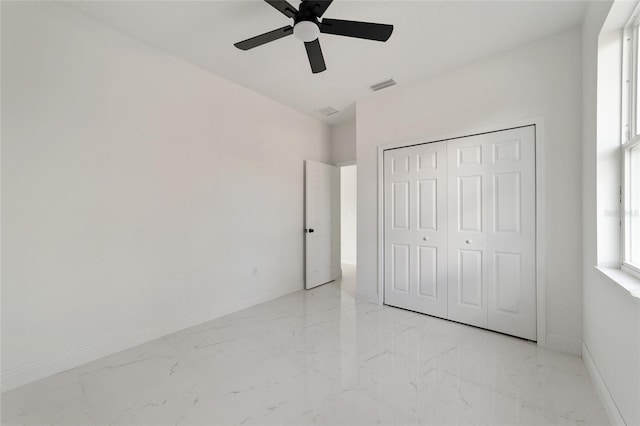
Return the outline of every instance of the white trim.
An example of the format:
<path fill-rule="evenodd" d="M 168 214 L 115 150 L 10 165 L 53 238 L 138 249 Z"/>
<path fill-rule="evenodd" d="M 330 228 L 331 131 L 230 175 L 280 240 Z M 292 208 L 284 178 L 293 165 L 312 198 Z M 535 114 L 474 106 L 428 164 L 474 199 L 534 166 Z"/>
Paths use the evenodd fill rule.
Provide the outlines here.
<path fill-rule="evenodd" d="M 442 136 L 422 138 L 385 144 L 378 146 L 378 253 L 378 286 L 377 303 L 382 306 L 384 299 L 384 180 L 383 156 L 385 150 L 451 139 L 527 126 L 535 125 L 536 165 L 535 163 L 536 179 L 536 289 L 537 295 L 536 306 L 537 328 L 537 345 L 542 346 L 547 346 L 546 323 L 546 284 L 545 239 L 546 223 L 545 212 L 546 200 L 545 196 L 544 137 L 544 119 L 539 117 L 527 119 L 494 126 L 479 128 Z"/>
<path fill-rule="evenodd" d="M 539 346 L 547 346 L 546 321 L 546 259 L 545 255 L 546 249 L 546 214 L 545 216 L 546 208 L 545 161 L 544 126 L 543 119 L 533 120 L 535 124 L 536 163 L 535 167 L 536 179 L 536 281 L 537 301 L 536 305 L 537 333 L 537 342 Z"/>
<path fill-rule="evenodd" d="M 629 183 L 630 159 L 630 151 L 640 145 L 640 130 L 638 120 L 638 89 L 639 82 L 638 55 L 640 16 L 640 2 L 636 2 L 634 9 L 622 32 L 623 37 L 621 93 L 622 107 L 620 166 L 620 178 L 621 194 L 619 210 L 621 215 L 620 244 L 620 259 L 621 269 L 636 277 L 640 277 L 639 265 L 634 265 L 628 261 L 631 248 L 631 238 L 629 224 L 631 215 L 630 202 L 632 189 Z"/>
<path fill-rule="evenodd" d="M 628 27 L 632 25 L 636 25 L 640 24 L 640 2 L 636 1 L 634 6 L 633 4 L 629 5 L 632 6 L 631 12 L 627 12 L 625 16 L 628 16 L 626 23 L 621 26 L 626 27 Z"/>
<path fill-rule="evenodd" d="M 636 135 L 635 137 L 629 140 L 622 144 L 622 150 L 629 150 L 640 144 L 640 135 Z"/>
<path fill-rule="evenodd" d="M 621 268 L 630 274 L 640 278 L 640 270 L 639 265 L 632 264 L 629 260 L 632 241 L 630 229 L 630 224 L 632 212 L 631 206 L 632 190 L 635 190 L 630 183 L 631 163 L 631 151 L 634 149 L 640 149 L 640 135 L 636 135 L 621 146 L 621 201 L 620 209 L 621 217 L 621 257 Z"/>
<path fill-rule="evenodd" d="M 636 86 L 637 67 L 636 62 L 636 53 L 634 48 L 638 42 L 638 32 L 635 24 L 632 26 L 627 26 L 622 33 L 623 39 L 622 48 L 623 46 L 622 69 L 622 84 L 623 86 L 621 95 L 622 109 L 621 141 L 625 142 L 636 137 L 637 133 L 637 124 L 635 119 L 637 111 L 635 90 Z M 629 45 L 628 41 L 632 42 Z"/>
<path fill-rule="evenodd" d="M 632 264 L 627 262 L 623 261 L 620 269 L 624 272 L 638 279 L 640 279 L 640 268 L 639 268 Z"/>
<path fill-rule="evenodd" d="M 582 356 L 582 342 L 578 340 L 556 335 L 550 334 L 546 334 L 546 347 L 553 350 L 578 356 Z"/>
<path fill-rule="evenodd" d="M 631 88 L 632 84 L 631 80 L 633 73 L 633 66 L 629 62 L 629 58 L 633 43 L 633 37 L 635 36 L 629 27 L 625 27 L 622 31 L 622 46 L 621 85 L 620 133 L 620 140 L 624 142 L 631 137 L 633 131 L 631 127 L 632 92 Z"/>
<path fill-rule="evenodd" d="M 621 287 L 628 292 L 630 296 L 640 300 L 640 279 L 622 269 L 602 267 L 595 266 L 596 271 L 597 270 L 613 282 Z"/>
<path fill-rule="evenodd" d="M 623 143 L 619 152 L 620 158 L 620 168 L 619 172 L 620 182 L 620 197 L 618 206 L 620 217 L 620 250 L 619 257 L 621 266 L 625 265 L 627 257 L 630 252 L 631 241 L 629 237 L 630 203 L 631 197 L 630 188 L 628 184 L 631 158 L 629 156 L 631 143 L 634 147 L 640 138 L 635 136 L 631 139 L 626 141 L 622 139 Z M 631 119 L 632 127 L 634 129 L 636 119 Z M 634 33 L 636 38 L 635 44 L 637 42 L 637 29 Z M 635 109 L 635 100 L 631 105 Z M 632 93 L 632 98 L 635 99 L 635 97 Z"/>
<path fill-rule="evenodd" d="M 378 148 L 378 291 L 377 297 L 379 305 L 383 305 L 384 301 L 384 150 L 390 147 L 387 145 L 380 145 Z M 413 143 L 409 143 L 403 146 L 411 145 Z"/>
<path fill-rule="evenodd" d="M 584 341 L 582 344 L 582 357 L 588 372 L 591 378 L 600 399 L 611 424 L 623 426 L 627 424 L 626 423 L 615 403 L 615 401 L 609 391 L 604 380 L 599 371 Z"/>

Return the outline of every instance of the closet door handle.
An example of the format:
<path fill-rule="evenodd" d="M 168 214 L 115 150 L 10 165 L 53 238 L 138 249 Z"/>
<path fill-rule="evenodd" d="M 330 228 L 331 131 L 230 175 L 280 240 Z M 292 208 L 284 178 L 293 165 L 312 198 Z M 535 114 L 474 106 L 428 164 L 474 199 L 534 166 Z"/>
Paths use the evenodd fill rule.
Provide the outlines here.
<path fill-rule="evenodd" d="M 469 240 L 466 240 L 465 243 L 467 244 L 469 244 L 473 241 Z"/>

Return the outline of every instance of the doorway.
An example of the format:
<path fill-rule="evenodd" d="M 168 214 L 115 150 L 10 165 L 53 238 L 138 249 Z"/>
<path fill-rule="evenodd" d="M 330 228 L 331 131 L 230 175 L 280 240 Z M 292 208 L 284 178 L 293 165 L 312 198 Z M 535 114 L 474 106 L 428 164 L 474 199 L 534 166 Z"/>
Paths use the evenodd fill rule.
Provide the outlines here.
<path fill-rule="evenodd" d="M 355 285 L 357 254 L 357 167 L 355 163 L 340 165 L 340 219 L 341 227 L 340 238 L 342 278 L 342 284 L 343 290 L 355 296 Z"/>
<path fill-rule="evenodd" d="M 357 257 L 357 165 L 348 165 L 340 168 L 341 218 L 341 263 L 348 265 L 355 266 Z"/>

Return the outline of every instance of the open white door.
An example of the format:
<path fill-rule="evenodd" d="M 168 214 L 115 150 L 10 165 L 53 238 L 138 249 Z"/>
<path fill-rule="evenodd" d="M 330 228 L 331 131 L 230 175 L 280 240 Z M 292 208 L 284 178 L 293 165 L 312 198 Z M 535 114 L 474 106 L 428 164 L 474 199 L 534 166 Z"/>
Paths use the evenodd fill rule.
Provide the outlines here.
<path fill-rule="evenodd" d="M 305 166 L 305 288 L 309 289 L 336 279 L 340 273 L 340 201 L 339 168 L 330 165 L 307 160 Z"/>

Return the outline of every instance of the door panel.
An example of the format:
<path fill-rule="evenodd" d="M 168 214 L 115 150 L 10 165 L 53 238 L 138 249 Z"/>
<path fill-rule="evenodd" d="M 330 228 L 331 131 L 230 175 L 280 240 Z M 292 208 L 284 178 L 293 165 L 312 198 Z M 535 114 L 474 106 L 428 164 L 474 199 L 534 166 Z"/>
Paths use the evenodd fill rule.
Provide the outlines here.
<path fill-rule="evenodd" d="M 410 156 L 406 153 L 402 153 L 398 155 L 391 158 L 391 175 L 400 175 L 408 173 L 410 169 L 409 168 Z"/>
<path fill-rule="evenodd" d="M 495 196 L 489 206 L 489 213 L 493 223 L 489 231 L 488 244 L 488 319 L 489 328 L 498 331 L 532 340 L 536 339 L 535 230 L 535 128 L 531 126 L 493 134 L 489 142 L 493 160 L 487 165 L 487 174 L 492 183 L 491 191 Z"/>
<path fill-rule="evenodd" d="M 493 209 L 493 232 L 511 232 L 520 233 L 520 220 L 521 216 L 520 207 L 522 202 L 521 197 L 520 172 L 514 172 L 512 173 L 506 173 L 494 174 L 493 179 L 494 208 Z"/>
<path fill-rule="evenodd" d="M 392 225 L 394 230 L 409 230 L 409 181 L 403 181 L 399 182 L 394 182 L 391 187 L 392 209 Z"/>
<path fill-rule="evenodd" d="M 494 277 L 496 300 L 495 309 L 501 311 L 516 314 L 520 312 L 519 308 L 521 296 L 522 277 L 521 272 L 521 255 L 514 253 L 502 253 L 494 252 L 495 278 Z"/>
<path fill-rule="evenodd" d="M 482 232 L 482 176 L 464 176 L 458 178 L 458 189 L 457 193 L 458 201 L 458 220 L 460 232 Z"/>
<path fill-rule="evenodd" d="M 384 152 L 385 216 L 385 272 L 384 299 L 386 304 L 445 318 L 447 306 L 447 252 L 446 248 L 447 210 L 447 198 L 445 182 L 446 176 L 446 146 L 440 143 Z M 405 285 L 404 277 L 409 277 Z"/>
<path fill-rule="evenodd" d="M 475 141 L 472 142 L 465 145 L 467 146 L 458 146 L 457 151 L 457 157 L 458 159 L 457 166 L 461 167 L 473 165 L 482 165 L 482 153 L 483 147 Z"/>
<path fill-rule="evenodd" d="M 340 253 L 339 249 L 340 237 L 340 207 L 339 172 L 337 168 L 330 165 L 307 160 L 305 164 L 305 226 L 307 230 L 305 234 L 305 288 L 309 289 L 336 279 L 340 272 Z"/>
<path fill-rule="evenodd" d="M 423 246 L 419 245 L 418 248 L 418 295 L 428 297 L 433 299 L 437 299 L 438 295 L 437 289 L 438 255 L 436 247 Z"/>
<path fill-rule="evenodd" d="M 487 217 L 486 204 L 485 154 L 486 146 L 483 136 L 476 136 L 447 141 L 448 159 L 448 211 L 450 216 L 456 218 L 456 226 L 450 226 L 448 230 L 449 272 L 448 299 L 448 317 L 453 320 L 481 327 L 487 327 L 487 308 L 486 293 L 487 273 L 483 263 L 486 258 Z"/>
<path fill-rule="evenodd" d="M 418 198 L 417 203 L 418 213 L 418 226 L 419 230 L 432 231 L 437 231 L 437 179 L 417 180 L 418 190 Z"/>
<path fill-rule="evenodd" d="M 437 152 L 428 152 L 421 154 L 417 154 L 417 161 L 418 159 L 417 167 L 417 171 L 436 170 L 437 168 Z"/>
<path fill-rule="evenodd" d="M 458 250 L 458 283 L 457 281 L 459 299 L 457 304 L 466 305 L 482 309 L 483 303 L 482 297 L 483 291 L 483 253 L 479 250 Z"/>
<path fill-rule="evenodd" d="M 520 140 L 517 139 L 513 140 L 509 140 L 498 142 L 493 143 L 493 160 L 494 164 L 505 161 L 514 161 L 520 160 Z"/>
<path fill-rule="evenodd" d="M 392 270 L 392 287 L 395 291 L 399 291 L 404 293 L 408 293 L 410 288 L 409 282 L 410 278 L 410 272 L 409 268 L 410 262 L 410 246 L 405 244 L 393 244 L 391 248 L 392 250 L 392 262 L 391 266 Z"/>

